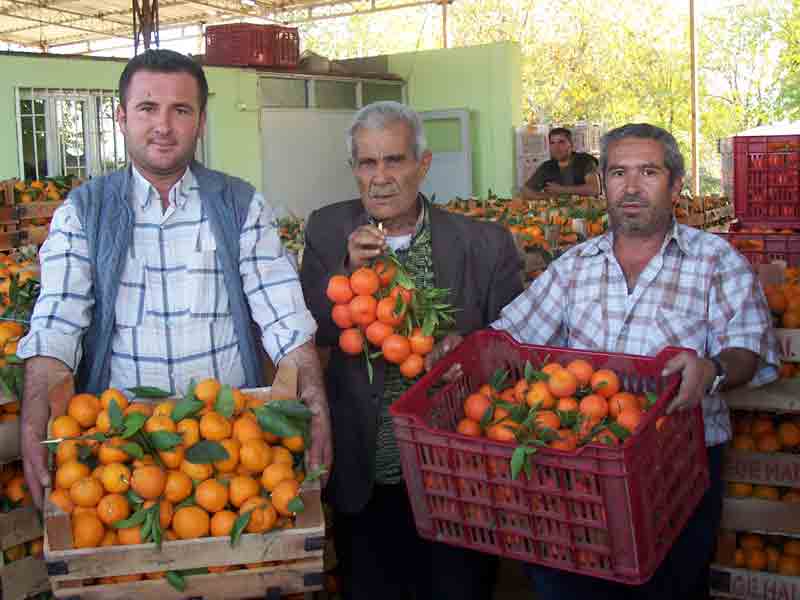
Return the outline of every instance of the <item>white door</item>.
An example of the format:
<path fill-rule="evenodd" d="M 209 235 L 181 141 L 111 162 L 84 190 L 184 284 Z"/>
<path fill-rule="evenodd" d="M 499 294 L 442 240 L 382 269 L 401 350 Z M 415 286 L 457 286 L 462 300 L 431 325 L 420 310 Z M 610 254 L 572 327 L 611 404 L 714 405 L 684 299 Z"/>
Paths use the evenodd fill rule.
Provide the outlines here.
<path fill-rule="evenodd" d="M 264 108 L 262 114 L 263 175 L 265 197 L 278 211 L 282 206 L 296 216 L 305 218 L 314 210 L 328 204 L 358 197 L 358 190 L 348 162 L 345 140 L 347 131 L 355 113 L 351 110 L 329 110 Z"/>
<path fill-rule="evenodd" d="M 466 109 L 420 112 L 433 154 L 431 168 L 422 186 L 422 192 L 430 198 L 434 196 L 437 203 L 445 203 L 456 197 L 467 198 L 473 195 L 472 178 L 472 165 L 469 112 Z"/>

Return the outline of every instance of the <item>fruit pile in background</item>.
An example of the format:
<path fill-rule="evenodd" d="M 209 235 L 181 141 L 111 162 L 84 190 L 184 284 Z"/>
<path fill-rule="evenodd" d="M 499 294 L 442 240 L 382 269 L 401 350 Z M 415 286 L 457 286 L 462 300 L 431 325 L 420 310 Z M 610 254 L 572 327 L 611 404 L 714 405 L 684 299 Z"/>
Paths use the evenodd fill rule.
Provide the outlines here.
<path fill-rule="evenodd" d="M 768 413 L 736 412 L 732 413 L 734 433 L 732 444 L 732 448 L 737 450 L 767 453 L 781 452 L 786 453 L 800 453 L 800 415 L 780 415 Z"/>

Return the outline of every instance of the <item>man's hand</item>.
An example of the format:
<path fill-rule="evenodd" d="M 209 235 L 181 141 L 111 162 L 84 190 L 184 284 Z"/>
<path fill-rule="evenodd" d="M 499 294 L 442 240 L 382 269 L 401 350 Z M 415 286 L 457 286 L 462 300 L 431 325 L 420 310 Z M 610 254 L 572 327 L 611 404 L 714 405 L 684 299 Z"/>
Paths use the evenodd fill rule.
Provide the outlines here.
<path fill-rule="evenodd" d="M 567 193 L 566 186 L 553 182 L 547 182 L 544 187 L 544 192 L 551 194 L 558 194 Z"/>
<path fill-rule="evenodd" d="M 446 336 L 440 343 L 439 342 L 425 358 L 425 367 L 426 371 L 430 371 L 437 362 L 461 343 L 463 337 L 456 334 Z M 463 374 L 462 368 L 460 363 L 455 363 L 447 370 L 443 376 L 443 381 L 450 382 L 460 378 Z"/>
<path fill-rule="evenodd" d="M 293 350 L 283 357 L 281 364 L 285 361 L 297 369 L 298 375 L 299 399 L 303 401 L 312 413 L 310 430 L 311 444 L 307 452 L 306 461 L 309 471 L 324 467 L 326 471 L 320 478 L 322 486 L 326 485 L 333 463 L 333 453 L 331 424 L 322 371 L 315 346 L 310 341 Z"/>
<path fill-rule="evenodd" d="M 347 265 L 351 270 L 355 270 L 365 265 L 371 260 L 384 253 L 386 248 L 385 234 L 372 224 L 361 226 L 353 231 L 348 238 L 348 254 Z"/>
<path fill-rule="evenodd" d="M 35 505 L 41 509 L 43 505 L 43 490 L 50 485 L 50 477 L 47 467 L 47 448 L 40 443 L 46 438 L 47 424 L 50 412 L 49 399 L 50 390 L 59 385 L 67 384 L 71 387 L 72 372 L 65 364 L 58 360 L 46 357 L 34 357 L 25 361 L 25 375 L 24 394 L 21 410 L 21 446 L 26 484 L 31 493 Z M 66 406 L 54 406 L 54 414 L 63 414 L 66 410 Z M 64 394 L 65 400 L 68 394 Z"/>
<path fill-rule="evenodd" d="M 700 405 L 716 375 L 716 370 L 712 361 L 684 352 L 677 355 L 667 362 L 662 372 L 662 376 L 668 376 L 678 372 L 681 376 L 681 383 L 676 396 L 667 408 L 667 415 L 677 410 L 690 409 Z"/>

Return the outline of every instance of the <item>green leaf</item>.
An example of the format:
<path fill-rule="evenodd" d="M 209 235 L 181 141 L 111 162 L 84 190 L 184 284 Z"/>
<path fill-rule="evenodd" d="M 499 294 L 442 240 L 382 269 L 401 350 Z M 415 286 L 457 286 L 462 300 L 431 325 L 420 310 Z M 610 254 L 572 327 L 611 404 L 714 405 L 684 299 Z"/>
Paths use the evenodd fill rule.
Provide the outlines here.
<path fill-rule="evenodd" d="M 137 459 L 141 459 L 145 456 L 143 450 L 140 445 L 134 442 L 130 442 L 123 445 L 119 448 L 130 456 Z"/>
<path fill-rule="evenodd" d="M 305 477 L 304 482 L 312 482 L 318 480 L 320 477 L 328 472 L 327 468 L 324 464 L 320 466 L 315 468 L 308 472 Z"/>
<path fill-rule="evenodd" d="M 284 415 L 276 411 L 271 409 L 269 405 L 262 406 L 253 410 L 262 428 L 280 437 L 290 437 L 302 435 L 303 431 L 299 429 Z"/>
<path fill-rule="evenodd" d="M 196 502 L 193 494 L 183 500 L 179 504 L 175 505 L 174 510 L 178 511 L 178 509 L 191 506 L 195 506 Z"/>
<path fill-rule="evenodd" d="M 480 426 L 482 430 L 486 428 L 492 420 L 494 412 L 494 406 L 490 404 L 485 411 L 482 416 L 480 422 Z"/>
<path fill-rule="evenodd" d="M 13 354 L 11 355 L 5 355 L 4 358 L 5 359 L 7 364 L 12 365 L 20 365 L 24 363 L 25 362 L 16 355 L 17 354 Z"/>
<path fill-rule="evenodd" d="M 620 441 L 624 441 L 626 438 L 630 437 L 631 433 L 628 429 L 622 426 L 615 422 L 609 422 L 607 427 Z"/>
<path fill-rule="evenodd" d="M 195 390 L 197 384 L 194 378 L 191 378 L 186 392 L 183 397 L 184 400 L 196 400 Z"/>
<path fill-rule="evenodd" d="M 535 370 L 530 361 L 526 361 L 524 368 L 524 378 L 527 383 L 530 384 L 534 382 L 535 378 L 534 374 Z"/>
<path fill-rule="evenodd" d="M 177 402 L 173 409 L 171 417 L 174 422 L 176 423 L 188 417 L 193 416 L 204 407 L 204 403 L 193 398 L 187 397 Z"/>
<path fill-rule="evenodd" d="M 153 518 L 153 514 L 151 509 L 147 509 L 145 519 L 140 531 L 142 541 L 145 542 L 150 541 L 151 531 L 152 533 Z"/>
<path fill-rule="evenodd" d="M 126 492 L 126 497 L 129 503 L 135 505 L 140 505 L 144 503 L 144 499 L 142 498 L 131 489 Z"/>
<path fill-rule="evenodd" d="M 181 435 L 173 432 L 165 431 L 156 431 L 147 434 L 153 447 L 157 450 L 171 450 L 180 444 L 183 439 Z"/>
<path fill-rule="evenodd" d="M 78 445 L 78 461 L 84 463 L 88 461 L 93 454 L 92 448 L 88 446 L 84 445 Z"/>
<path fill-rule="evenodd" d="M 235 408 L 235 404 L 231 386 L 227 385 L 223 385 L 218 394 L 214 406 L 214 411 L 229 419 L 233 415 Z"/>
<path fill-rule="evenodd" d="M 121 435 L 121 437 L 126 439 L 131 437 L 140 431 L 147 419 L 147 418 L 144 414 L 137 412 L 131 412 L 123 418 L 124 429 Z"/>
<path fill-rule="evenodd" d="M 648 392 L 645 394 L 646 404 L 645 409 L 648 410 L 654 406 L 658 400 L 658 395 L 652 392 Z"/>
<path fill-rule="evenodd" d="M 269 402 L 269 408 L 288 417 L 304 419 L 311 419 L 312 413 L 304 403 L 296 400 L 278 400 Z"/>
<path fill-rule="evenodd" d="M 229 459 L 229 453 L 219 442 L 208 440 L 201 440 L 186 450 L 185 459 L 189 462 L 195 464 L 206 464 Z"/>
<path fill-rule="evenodd" d="M 243 532 L 249 523 L 251 518 L 252 510 L 244 513 L 237 518 L 232 528 L 230 536 L 230 544 L 233 548 L 237 544 Z"/>
<path fill-rule="evenodd" d="M 508 376 L 508 371 L 501 369 L 497 369 L 493 374 L 490 379 L 490 386 L 495 390 L 499 392 L 503 389 L 503 386 Z"/>
<path fill-rule="evenodd" d="M 297 496 L 288 503 L 287 507 L 290 512 L 297 514 L 301 513 L 305 510 L 305 506 L 301 496 Z"/>
<path fill-rule="evenodd" d="M 127 391 L 131 392 L 136 398 L 151 399 L 158 399 L 169 398 L 172 394 L 169 392 L 156 387 L 144 386 L 127 388 Z"/>
<path fill-rule="evenodd" d="M 123 414 L 116 400 L 112 399 L 109 403 L 108 411 L 110 423 L 113 429 L 118 430 L 123 428 Z"/>
<path fill-rule="evenodd" d="M 184 577 L 180 574 L 174 571 L 167 571 L 165 576 L 167 581 L 171 587 L 180 592 L 184 592 L 186 588 L 186 583 Z"/>
<path fill-rule="evenodd" d="M 138 509 L 133 515 L 126 519 L 112 523 L 112 527 L 119 529 L 138 526 L 144 522 L 148 514 L 150 514 L 148 509 Z"/>
<path fill-rule="evenodd" d="M 527 459 L 526 446 L 517 446 L 512 453 L 511 464 L 512 479 L 516 480 L 522 470 L 523 466 Z"/>

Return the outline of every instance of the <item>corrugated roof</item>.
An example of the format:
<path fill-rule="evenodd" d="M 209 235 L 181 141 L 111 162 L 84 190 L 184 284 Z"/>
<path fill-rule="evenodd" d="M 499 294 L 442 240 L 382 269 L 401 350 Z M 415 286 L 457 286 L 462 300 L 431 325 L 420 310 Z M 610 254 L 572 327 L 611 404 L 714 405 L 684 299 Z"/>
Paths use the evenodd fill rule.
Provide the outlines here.
<path fill-rule="evenodd" d="M 129 40 L 133 44 L 133 20 L 132 0 L 8 0 L 0 0 L 0 41 L 35 49 L 54 49 L 79 43 L 113 39 Z M 211 24 L 245 20 L 253 22 L 291 24 L 348 15 L 439 3 L 449 3 L 454 0 L 364 0 L 352 2 L 337 0 L 160 0 L 158 9 L 160 29 Z"/>

